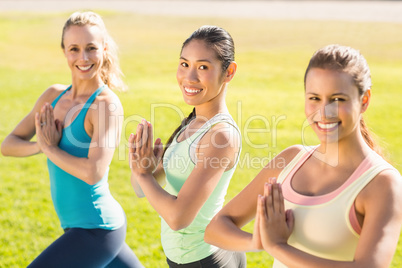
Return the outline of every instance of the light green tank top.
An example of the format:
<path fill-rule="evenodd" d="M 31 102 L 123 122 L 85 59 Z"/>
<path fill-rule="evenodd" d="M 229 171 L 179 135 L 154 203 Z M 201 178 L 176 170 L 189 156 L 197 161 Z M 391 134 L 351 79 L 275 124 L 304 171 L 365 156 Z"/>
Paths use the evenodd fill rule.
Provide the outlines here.
<path fill-rule="evenodd" d="M 197 261 L 209 256 L 215 252 L 217 248 L 204 242 L 204 236 L 205 228 L 216 213 L 222 208 L 229 183 L 238 162 L 241 146 L 241 139 L 239 139 L 239 150 L 236 162 L 233 168 L 224 172 L 218 184 L 191 224 L 187 227 L 178 231 L 172 230 L 162 217 L 161 222 L 161 240 L 164 251 L 167 257 L 172 261 L 176 263 L 181 264 Z M 177 137 L 185 130 L 186 126 L 175 136 L 171 144 L 164 154 L 163 163 L 167 183 L 165 190 L 171 194 L 176 196 L 194 168 L 196 161 L 195 150 L 200 139 L 215 125 L 219 123 L 226 123 L 228 132 L 232 135 L 238 135 L 240 138 L 240 132 L 235 122 L 229 114 L 217 114 L 207 122 L 195 133 L 181 142 L 177 142 Z"/>

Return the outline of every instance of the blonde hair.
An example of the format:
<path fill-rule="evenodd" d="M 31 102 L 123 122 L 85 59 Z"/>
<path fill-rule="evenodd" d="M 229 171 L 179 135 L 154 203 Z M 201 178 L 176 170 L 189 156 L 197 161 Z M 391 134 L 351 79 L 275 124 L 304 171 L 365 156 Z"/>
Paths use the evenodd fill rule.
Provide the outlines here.
<path fill-rule="evenodd" d="M 366 60 L 360 52 L 354 48 L 333 44 L 335 45 L 329 45 L 316 51 L 312 57 L 306 70 L 304 80 L 304 85 L 306 85 L 306 79 L 308 72 L 311 68 L 316 68 L 334 70 L 344 72 L 351 75 L 360 95 L 358 96 L 363 96 L 372 86 L 370 69 Z M 383 150 L 375 141 L 366 124 L 362 116 L 361 115 L 360 126 L 361 133 L 368 146 L 381 155 Z"/>
<path fill-rule="evenodd" d="M 63 28 L 61 42 L 61 46 L 64 50 L 64 35 L 67 29 L 71 26 L 83 26 L 87 25 L 96 26 L 102 31 L 104 43 L 107 47 L 104 54 L 103 63 L 100 70 L 100 76 L 102 80 L 110 89 L 115 90 L 126 91 L 126 86 L 122 79 L 123 75 L 124 76 L 120 68 L 116 44 L 107 31 L 104 23 L 102 19 L 99 15 L 95 13 L 90 11 L 84 12 L 76 12 L 71 15 L 66 22 Z"/>

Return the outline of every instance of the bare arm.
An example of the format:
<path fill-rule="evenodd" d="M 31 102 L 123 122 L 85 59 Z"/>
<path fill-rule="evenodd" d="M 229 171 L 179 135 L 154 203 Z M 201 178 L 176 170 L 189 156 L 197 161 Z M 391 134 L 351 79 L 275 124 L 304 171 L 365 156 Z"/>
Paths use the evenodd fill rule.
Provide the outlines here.
<path fill-rule="evenodd" d="M 87 116 L 93 130 L 91 144 L 88 153 L 88 157 L 76 157 L 59 148 L 57 144 L 44 142 L 44 133 L 40 127 L 39 116 L 36 120 L 36 125 L 38 140 L 41 149 L 52 162 L 65 171 L 91 185 L 96 184 L 104 175 L 112 159 L 115 149 L 119 144 L 121 128 L 122 125 L 115 120 L 122 120 L 123 110 L 120 102 L 117 97 L 114 95 L 103 98 L 97 101 L 105 101 L 107 105 L 97 105 L 97 109 L 93 111 L 89 108 Z M 46 107 L 47 120 L 51 123 L 53 114 L 51 107 Z M 110 104 L 114 104 L 118 108 L 112 111 L 107 108 Z"/>
<path fill-rule="evenodd" d="M 15 128 L 4 140 L 1 145 L 1 153 L 5 156 L 24 157 L 34 155 L 40 153 L 41 151 L 36 142 L 30 140 L 36 135 L 35 128 L 35 114 L 40 111 L 43 105 L 47 102 L 53 101 L 62 90 L 66 87 L 62 85 L 53 85 L 46 90 L 39 98 L 35 104 L 32 110 L 23 118 Z"/>
<path fill-rule="evenodd" d="M 295 146 L 287 149 L 280 153 L 269 163 L 260 172 L 242 191 L 227 204 L 222 209 L 212 220 L 206 228 L 204 239 L 207 243 L 217 246 L 224 249 L 238 251 L 254 251 L 262 249 L 258 238 L 254 235 L 240 229 L 255 218 L 256 212 L 258 195 L 263 195 L 264 185 L 270 177 L 277 177 L 281 171 L 284 163 L 288 163 L 301 149 Z M 281 166 L 276 164 L 281 162 Z"/>
<path fill-rule="evenodd" d="M 161 187 L 164 187 L 166 183 L 165 176 L 165 174 L 162 161 L 160 161 L 155 171 L 153 172 L 153 176 L 158 183 Z M 131 176 L 131 183 L 135 192 L 137 196 L 137 197 L 141 198 L 145 197 L 145 195 L 142 190 L 140 185 L 139 184 L 136 179 L 136 177 L 132 171 Z M 162 151 L 163 146 L 159 139 L 158 138 L 156 142 L 154 148 L 160 147 Z M 129 162 L 131 166 L 131 161 L 132 153 L 129 153 Z"/>
<path fill-rule="evenodd" d="M 287 230 L 288 223 L 284 215 L 283 204 L 283 197 L 277 192 L 280 187 L 276 187 L 261 199 L 258 205 L 260 224 L 261 239 L 264 249 L 274 257 L 289 267 L 332 267 L 336 268 L 351 267 L 388 267 L 392 260 L 393 255 L 396 249 L 402 223 L 402 209 L 400 208 L 402 183 L 400 176 L 393 171 L 385 171 L 379 175 L 361 192 L 356 200 L 356 208 L 364 211 L 365 216 L 362 231 L 353 261 L 348 262 L 334 261 L 317 257 L 299 250 L 287 244 L 287 239 L 290 234 Z"/>
<path fill-rule="evenodd" d="M 5 138 L 2 144 L 1 149 L 1 153 L 5 156 L 24 157 L 33 155 L 38 154 L 41 152 L 39 147 L 38 147 L 36 142 L 31 140 L 34 135 L 30 135 L 26 136 L 21 134 L 18 130 L 18 125 L 17 128 Z"/>
<path fill-rule="evenodd" d="M 152 175 L 152 170 L 142 170 L 135 168 L 131 169 L 133 173 L 150 203 L 154 208 L 164 219 L 173 230 L 179 230 L 188 226 L 194 219 L 218 183 L 223 173 L 230 164 L 227 159 L 233 157 L 238 148 L 229 145 L 237 144 L 233 141 L 228 140 L 229 135 L 223 131 L 216 130 L 211 129 L 201 140 L 199 144 L 201 149 L 198 150 L 198 160 L 195 167 L 184 184 L 177 196 L 173 196 L 160 187 Z M 143 143 L 151 147 L 152 135 L 152 129 L 146 123 L 140 125 L 137 130 L 136 141 L 136 153 L 142 155 L 141 150 L 152 152 L 152 148 L 147 150 L 140 146 L 140 141 L 142 136 L 146 141 L 149 137 L 151 141 Z M 227 144 L 227 146 L 218 149 L 214 146 L 202 146 L 210 143 L 212 137 L 217 144 Z M 136 163 L 140 163 L 146 157 L 139 157 Z M 152 153 L 144 154 L 144 156 L 154 155 Z M 220 160 L 220 165 L 215 162 L 210 162 Z"/>

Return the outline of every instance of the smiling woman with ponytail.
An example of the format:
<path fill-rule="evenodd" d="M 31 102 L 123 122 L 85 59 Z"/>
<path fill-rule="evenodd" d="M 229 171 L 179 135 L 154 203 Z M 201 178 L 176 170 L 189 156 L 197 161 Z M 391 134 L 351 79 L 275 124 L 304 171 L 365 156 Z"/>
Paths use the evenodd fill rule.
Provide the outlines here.
<path fill-rule="evenodd" d="M 222 250 L 204 242 L 205 227 L 222 206 L 230 180 L 237 165 L 241 147 L 241 138 L 239 130 L 228 111 L 225 100 L 228 84 L 234 76 L 237 66 L 234 60 L 234 45 L 231 37 L 224 29 L 214 26 L 203 26 L 197 30 L 183 43 L 177 73 L 177 79 L 184 101 L 189 105 L 194 107 L 190 114 L 172 134 L 163 152 L 160 139 L 156 140 L 153 147 L 152 125 L 144 120 L 130 137 L 130 160 L 132 184 L 138 196 L 145 196 L 161 217 L 161 240 L 169 267 L 246 267 L 245 253 Z M 167 181 L 164 190 L 160 185 Z M 155 165 L 161 160 L 157 169 Z"/>
<path fill-rule="evenodd" d="M 371 77 L 367 62 L 360 52 L 352 48 L 338 45 L 329 45 L 317 51 L 312 57 L 305 73 L 305 114 L 310 125 L 320 141 L 319 145 L 312 147 L 297 145 L 289 147 L 276 156 L 256 177 L 249 185 L 226 205 L 214 218 L 205 230 L 205 241 L 228 250 L 249 251 L 264 250 L 274 257 L 274 268 L 287 267 L 309 268 L 314 267 L 389 267 L 399 239 L 402 222 L 402 179 L 398 171 L 383 159 L 369 133 L 362 116 L 369 106 L 371 95 Z M 254 218 L 254 230 L 252 234 L 240 229 Z M 287 164 L 280 167 L 275 165 L 276 161 Z"/>

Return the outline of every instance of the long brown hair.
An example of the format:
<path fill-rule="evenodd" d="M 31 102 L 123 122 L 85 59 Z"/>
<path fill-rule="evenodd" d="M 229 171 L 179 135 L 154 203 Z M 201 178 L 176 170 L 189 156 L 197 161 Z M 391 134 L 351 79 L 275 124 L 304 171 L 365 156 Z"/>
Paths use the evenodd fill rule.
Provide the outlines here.
<path fill-rule="evenodd" d="M 123 73 L 122 72 L 119 65 L 119 61 L 117 53 L 117 46 L 113 39 L 108 33 L 102 19 L 99 15 L 95 13 L 90 11 L 84 12 L 76 12 L 71 15 L 65 23 L 62 33 L 61 46 L 64 50 L 64 35 L 67 29 L 71 26 L 84 26 L 86 25 L 97 26 L 103 33 L 104 44 L 108 46 L 104 54 L 103 61 L 100 71 L 100 76 L 102 80 L 110 89 L 123 91 L 126 89 L 126 85 L 122 80 Z"/>
<path fill-rule="evenodd" d="M 358 89 L 359 95 L 361 97 L 365 94 L 367 90 L 371 90 L 372 85 L 371 80 L 371 73 L 367 61 L 359 51 L 350 47 L 338 45 L 329 45 L 316 51 L 312 57 L 306 70 L 304 78 L 304 87 L 306 84 L 306 79 L 308 72 L 311 68 L 315 68 L 335 70 L 341 71 L 351 75 L 355 84 Z M 365 122 L 361 114 L 360 125 L 361 133 L 365 141 L 371 149 L 382 155 L 382 148 L 377 144 Z"/>
<path fill-rule="evenodd" d="M 186 39 L 183 43 L 181 50 L 188 44 L 193 40 L 200 40 L 205 42 L 207 46 L 208 46 L 215 51 L 218 59 L 222 64 L 222 72 L 226 71 L 230 64 L 230 63 L 234 61 L 235 49 L 233 40 L 230 34 L 225 30 L 219 27 L 215 26 L 204 25 L 192 33 L 190 37 Z M 165 147 L 164 152 L 165 153 L 168 147 L 169 147 L 177 133 L 193 119 L 196 117 L 196 112 L 194 107 L 192 111 L 186 118 L 183 119 L 181 123 L 178 127 L 172 134 L 168 140 Z"/>

